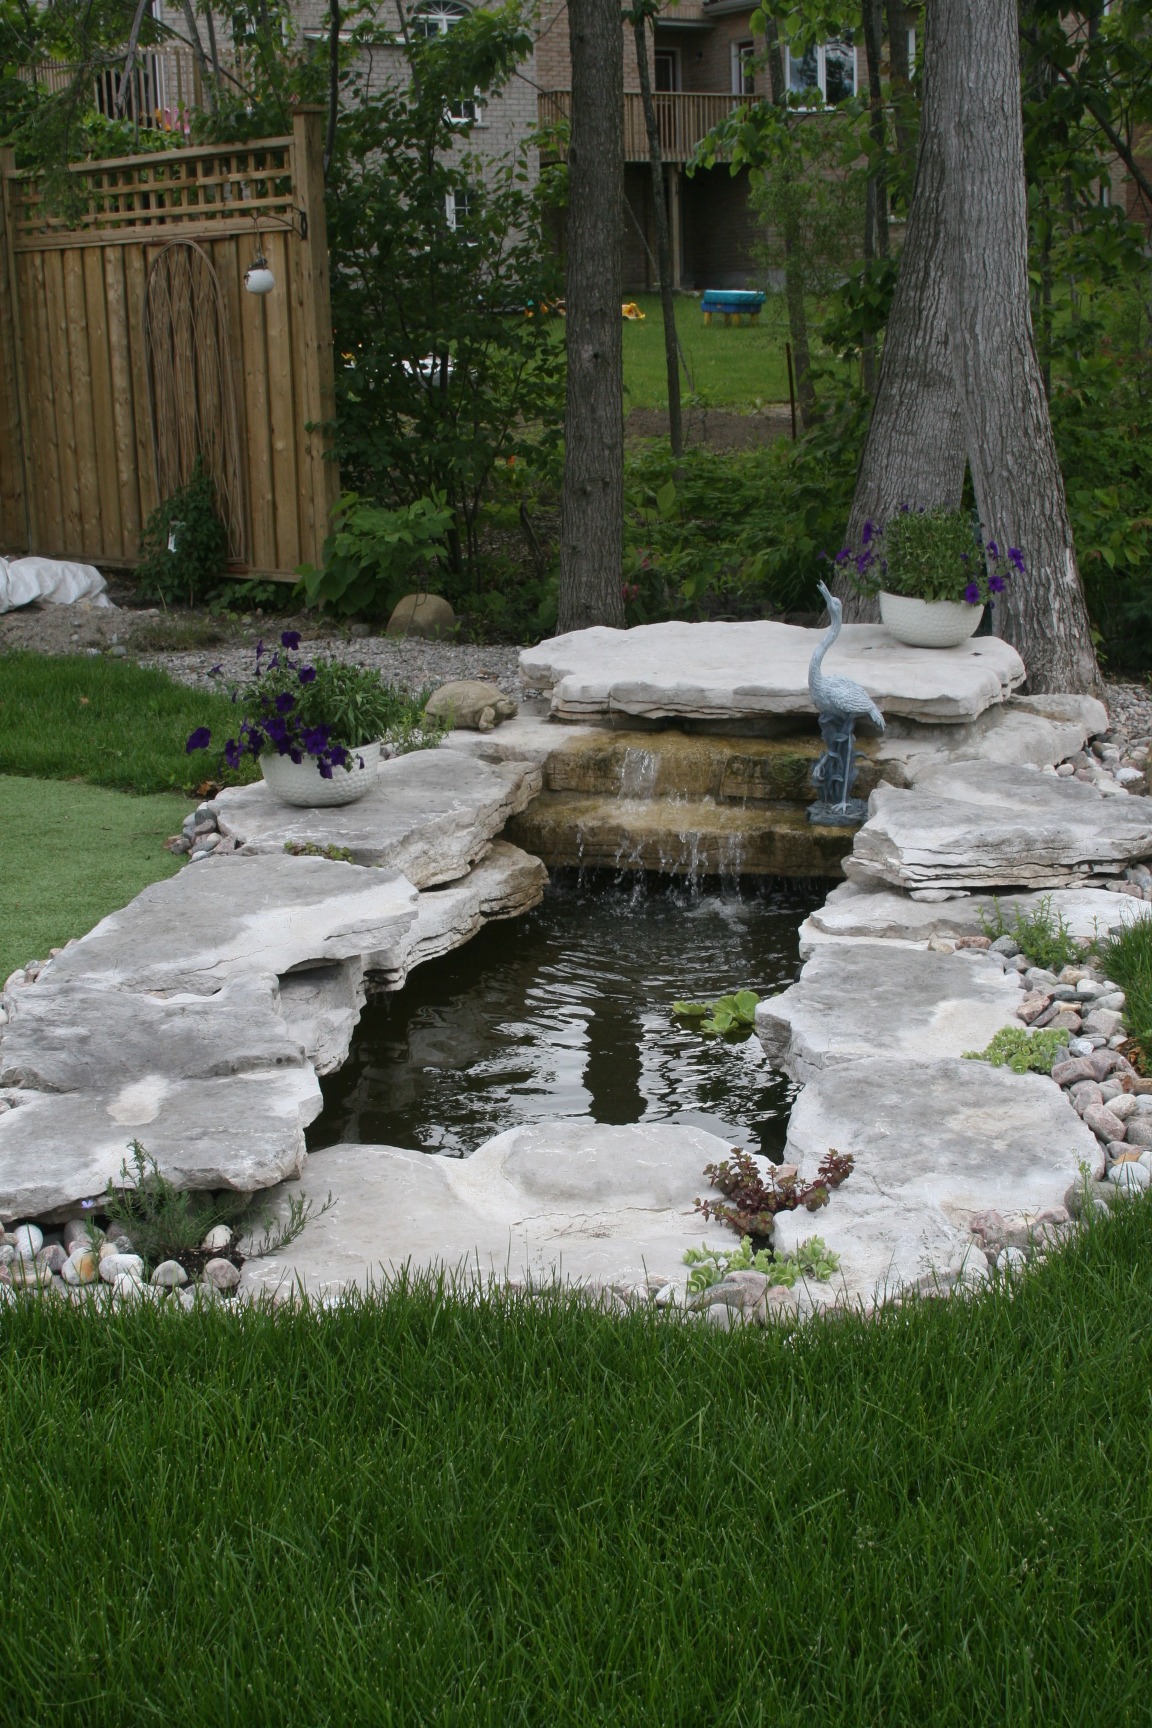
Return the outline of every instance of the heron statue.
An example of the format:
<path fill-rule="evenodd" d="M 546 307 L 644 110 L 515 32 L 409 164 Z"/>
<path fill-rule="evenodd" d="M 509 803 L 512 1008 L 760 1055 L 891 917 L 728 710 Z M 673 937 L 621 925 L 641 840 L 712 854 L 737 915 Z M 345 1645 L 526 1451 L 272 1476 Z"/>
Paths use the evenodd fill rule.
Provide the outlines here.
<path fill-rule="evenodd" d="M 818 715 L 824 751 L 811 772 L 820 796 L 808 811 L 810 821 L 827 825 L 854 826 L 866 820 L 867 801 L 849 796 L 858 769 L 854 738 L 856 724 L 863 721 L 882 733 L 886 726 L 882 715 L 861 684 L 842 676 L 827 676 L 823 670 L 824 657 L 842 630 L 842 603 L 821 581 L 818 587 L 828 607 L 831 623 L 811 657 L 808 678 L 809 695 Z"/>

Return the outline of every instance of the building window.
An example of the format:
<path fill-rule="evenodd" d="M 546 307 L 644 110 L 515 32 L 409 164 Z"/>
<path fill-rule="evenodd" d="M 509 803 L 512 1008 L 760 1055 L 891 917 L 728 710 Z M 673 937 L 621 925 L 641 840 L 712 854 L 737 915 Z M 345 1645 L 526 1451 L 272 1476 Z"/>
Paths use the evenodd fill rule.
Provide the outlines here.
<path fill-rule="evenodd" d="M 454 231 L 465 229 L 473 207 L 473 193 L 467 189 L 454 189 L 445 194 L 445 207 L 448 226 Z"/>
<path fill-rule="evenodd" d="M 446 35 L 448 31 L 468 15 L 468 8 L 456 0 L 428 0 L 413 12 L 410 22 L 412 34 L 419 39 L 430 40 L 438 36 Z"/>
<path fill-rule="evenodd" d="M 787 78 L 790 91 L 797 94 L 815 89 L 819 91 L 825 103 L 831 106 L 856 95 L 855 51 L 850 36 L 811 47 L 803 56 L 787 54 Z"/>
<path fill-rule="evenodd" d="M 654 55 L 655 89 L 660 92 L 675 92 L 680 88 L 679 65 L 679 52 L 676 48 L 670 49 L 655 48 Z"/>
<path fill-rule="evenodd" d="M 734 95 L 746 97 L 755 96 L 755 46 L 753 41 L 745 40 L 732 43 L 732 67 L 731 88 Z"/>

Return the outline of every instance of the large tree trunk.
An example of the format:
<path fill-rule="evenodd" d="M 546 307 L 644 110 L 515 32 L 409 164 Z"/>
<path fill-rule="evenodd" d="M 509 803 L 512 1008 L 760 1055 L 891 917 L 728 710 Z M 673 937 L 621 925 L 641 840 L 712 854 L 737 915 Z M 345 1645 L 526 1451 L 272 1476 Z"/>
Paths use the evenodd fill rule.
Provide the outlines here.
<path fill-rule="evenodd" d="M 881 362 L 875 403 L 858 472 L 847 538 L 849 545 L 861 546 L 865 522 L 885 523 L 904 503 L 915 508 L 956 507 L 961 503 L 966 460 L 962 420 L 953 377 L 948 344 L 948 292 L 945 221 L 945 164 L 932 56 L 926 53 L 916 181 Z M 857 620 L 878 618 L 877 604 L 858 595 L 844 574 L 834 584 L 844 603 L 844 617 Z"/>
<path fill-rule="evenodd" d="M 566 303 L 567 383 L 562 499 L 558 627 L 561 632 L 598 625 L 624 626 L 622 587 L 623 513 L 623 403 L 620 295 L 622 271 L 620 215 L 623 203 L 623 39 L 619 0 L 569 0 L 572 94 L 567 245 Z"/>
<path fill-rule="evenodd" d="M 647 51 L 647 16 L 641 13 L 633 19 L 634 34 L 639 80 L 648 141 L 657 247 L 657 261 L 662 312 L 668 396 L 670 447 L 675 458 L 683 454 L 683 444 L 678 345 L 672 284 L 672 260 L 659 131 L 652 93 Z"/>
<path fill-rule="evenodd" d="M 883 29 L 882 0 L 863 0 L 863 30 L 869 90 L 869 123 L 871 159 L 866 191 L 864 258 L 866 267 L 880 257 L 887 257 L 889 249 L 886 131 L 881 70 Z M 877 348 L 875 327 L 868 327 L 862 334 L 862 369 L 864 389 L 874 397 L 877 383 Z"/>
<path fill-rule="evenodd" d="M 1023 151 L 1017 8 L 1013 0 L 935 0 L 931 12 L 935 92 L 946 161 L 950 350 L 976 498 L 986 536 L 1022 549 L 1027 573 L 1011 580 L 995 607 L 996 632 L 1019 648 L 1033 691 L 1086 691 L 1097 687 L 1099 678 L 1043 381 L 1035 350 L 1030 308 L 1027 209 Z"/>

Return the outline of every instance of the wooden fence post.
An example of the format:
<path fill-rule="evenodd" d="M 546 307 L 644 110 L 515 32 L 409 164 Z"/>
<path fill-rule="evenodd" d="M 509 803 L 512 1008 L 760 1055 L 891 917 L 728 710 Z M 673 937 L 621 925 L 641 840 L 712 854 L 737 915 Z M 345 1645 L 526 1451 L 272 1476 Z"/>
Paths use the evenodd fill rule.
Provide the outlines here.
<path fill-rule="evenodd" d="M 0 553 L 10 550 L 32 551 L 34 547 L 34 502 L 30 480 L 25 419 L 27 413 L 20 313 L 12 236 L 11 182 L 15 171 L 15 154 L 10 148 L 0 149 L 0 416 Z M 23 543 L 18 549 L 6 540 L 12 534 L 22 537 Z"/>
<path fill-rule="evenodd" d="M 309 473 L 302 522 L 312 543 L 303 549 L 307 560 L 319 564 L 339 491 L 339 475 L 336 462 L 329 454 L 331 440 L 330 429 L 335 413 L 333 338 L 323 172 L 323 107 L 298 109 L 293 120 L 294 180 L 307 231 L 297 247 L 298 306 L 301 318 L 300 345 L 306 383 L 307 417 L 313 428 L 304 434 Z"/>

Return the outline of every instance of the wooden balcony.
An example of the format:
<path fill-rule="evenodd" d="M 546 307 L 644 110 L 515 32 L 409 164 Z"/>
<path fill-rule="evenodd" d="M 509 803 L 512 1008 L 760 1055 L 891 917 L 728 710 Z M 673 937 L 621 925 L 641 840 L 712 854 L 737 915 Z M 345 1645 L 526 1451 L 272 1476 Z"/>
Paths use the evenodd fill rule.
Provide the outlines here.
<path fill-rule="evenodd" d="M 659 92 L 654 95 L 662 158 L 666 164 L 684 164 L 706 134 L 747 99 L 729 93 L 707 92 Z M 635 91 L 624 94 L 624 153 L 626 162 L 648 162 L 648 147 L 641 95 Z M 540 92 L 538 101 L 540 127 L 549 129 L 569 120 L 571 96 L 569 91 Z"/>

